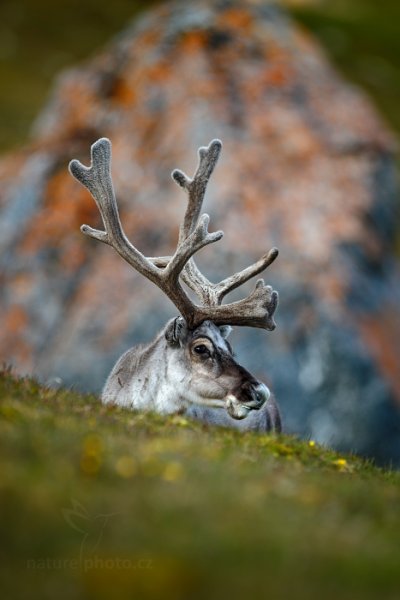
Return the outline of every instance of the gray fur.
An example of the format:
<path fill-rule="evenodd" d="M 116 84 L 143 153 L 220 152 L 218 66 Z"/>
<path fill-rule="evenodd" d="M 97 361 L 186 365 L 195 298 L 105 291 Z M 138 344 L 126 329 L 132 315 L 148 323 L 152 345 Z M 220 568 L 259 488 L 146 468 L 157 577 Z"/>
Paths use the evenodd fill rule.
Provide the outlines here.
<path fill-rule="evenodd" d="M 206 321 L 194 330 L 189 330 L 182 317 L 171 320 L 149 345 L 133 347 L 118 360 L 107 380 L 102 393 L 102 402 L 114 404 L 133 409 L 154 411 L 164 414 L 180 413 L 209 424 L 232 427 L 243 431 L 250 430 L 265 432 L 281 430 L 279 410 L 267 387 L 257 380 L 234 360 L 230 346 L 226 339 L 230 329 L 226 327 L 220 328 L 210 321 Z M 205 355 L 195 352 L 199 347 L 206 347 Z"/>

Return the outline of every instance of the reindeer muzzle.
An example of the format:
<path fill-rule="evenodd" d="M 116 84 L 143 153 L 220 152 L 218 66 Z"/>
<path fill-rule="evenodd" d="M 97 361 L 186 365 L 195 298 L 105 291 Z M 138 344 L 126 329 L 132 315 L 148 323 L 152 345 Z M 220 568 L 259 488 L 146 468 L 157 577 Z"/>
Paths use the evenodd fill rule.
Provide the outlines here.
<path fill-rule="evenodd" d="M 234 419 L 239 420 L 246 418 L 250 411 L 255 410 L 259 410 L 270 397 L 270 392 L 267 386 L 261 383 L 254 385 L 247 382 L 239 389 L 237 394 L 230 393 L 226 398 L 225 403 L 228 414 Z"/>

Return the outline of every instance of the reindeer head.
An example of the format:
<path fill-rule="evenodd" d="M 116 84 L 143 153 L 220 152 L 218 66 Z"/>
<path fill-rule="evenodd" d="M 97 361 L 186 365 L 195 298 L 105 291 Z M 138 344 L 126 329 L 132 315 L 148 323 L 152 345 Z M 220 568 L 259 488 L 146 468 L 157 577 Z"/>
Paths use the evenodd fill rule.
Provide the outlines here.
<path fill-rule="evenodd" d="M 271 395 L 266 385 L 259 381 L 244 368 L 236 362 L 231 347 L 227 339 L 232 327 L 226 325 L 217 327 L 212 321 L 205 321 L 195 329 L 189 329 L 182 318 L 178 317 L 167 324 L 165 336 L 171 351 L 177 354 L 176 359 L 183 368 L 185 375 L 183 381 L 185 400 L 190 403 L 217 408 L 225 408 L 234 419 L 241 419 L 246 417 L 249 410 L 259 409 Z"/>

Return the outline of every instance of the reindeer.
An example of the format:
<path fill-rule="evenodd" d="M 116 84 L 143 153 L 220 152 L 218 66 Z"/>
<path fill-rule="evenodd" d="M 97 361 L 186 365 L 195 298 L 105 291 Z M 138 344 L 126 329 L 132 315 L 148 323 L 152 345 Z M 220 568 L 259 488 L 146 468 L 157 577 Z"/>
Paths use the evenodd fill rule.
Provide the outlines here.
<path fill-rule="evenodd" d="M 227 339 L 232 326 L 246 326 L 273 330 L 276 326 L 273 318 L 278 302 L 278 294 L 260 278 L 247 298 L 232 303 L 221 304 L 226 295 L 266 269 L 277 258 L 278 250 L 273 248 L 254 264 L 216 284 L 209 281 L 198 268 L 193 257 L 200 249 L 221 239 L 223 231 L 209 233 L 208 228 L 209 218 L 207 214 L 200 215 L 207 184 L 217 162 L 223 144 L 218 140 L 212 140 L 208 147 L 199 148 L 199 163 L 192 179 L 179 170 L 173 170 L 172 178 L 188 195 L 188 204 L 179 232 L 178 244 L 174 255 L 165 257 L 146 257 L 127 239 L 121 224 L 111 176 L 111 141 L 102 137 L 91 146 L 91 167 L 86 167 L 75 159 L 69 164 L 70 173 L 89 190 L 96 203 L 102 218 L 104 230 L 98 230 L 86 225 L 80 226 L 83 233 L 113 247 L 122 258 L 137 271 L 158 286 L 176 307 L 181 315 L 170 320 L 153 341 L 146 346 L 134 347 L 123 354 L 110 373 L 102 392 L 102 403 L 114 404 L 140 410 L 152 410 L 165 414 L 178 412 L 209 423 L 234 427 L 244 430 L 281 431 L 280 411 L 267 386 L 252 375 L 235 361 L 231 347 Z M 196 294 L 200 304 L 193 303 L 182 283 Z"/>

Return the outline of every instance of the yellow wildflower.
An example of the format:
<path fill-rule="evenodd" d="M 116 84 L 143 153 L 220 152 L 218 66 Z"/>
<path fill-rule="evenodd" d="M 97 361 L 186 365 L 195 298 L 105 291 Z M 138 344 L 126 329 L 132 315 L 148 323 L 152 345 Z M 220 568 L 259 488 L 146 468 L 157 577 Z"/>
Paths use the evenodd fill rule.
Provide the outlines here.
<path fill-rule="evenodd" d="M 178 462 L 175 461 L 167 463 L 161 477 L 166 481 L 172 482 L 182 478 L 183 470 L 182 465 Z"/>
<path fill-rule="evenodd" d="M 116 472 L 122 477 L 127 479 L 131 477 L 136 474 L 137 470 L 137 466 L 135 460 L 130 456 L 120 456 L 116 462 L 115 467 Z"/>

